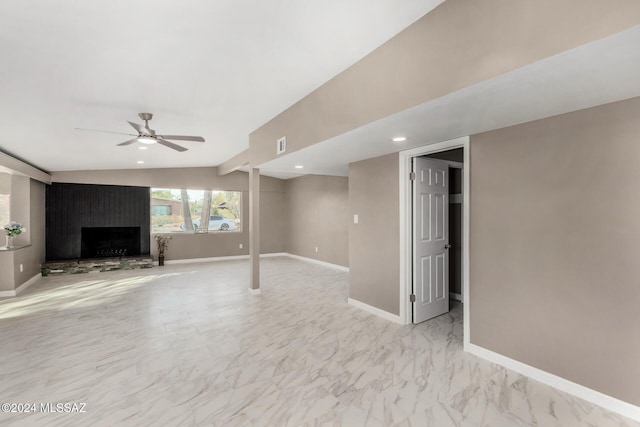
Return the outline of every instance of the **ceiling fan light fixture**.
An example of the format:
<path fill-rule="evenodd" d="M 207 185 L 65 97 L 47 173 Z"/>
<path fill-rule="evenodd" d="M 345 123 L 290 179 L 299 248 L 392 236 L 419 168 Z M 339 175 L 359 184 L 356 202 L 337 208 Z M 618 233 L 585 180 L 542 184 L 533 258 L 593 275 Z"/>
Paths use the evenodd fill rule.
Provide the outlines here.
<path fill-rule="evenodd" d="M 143 144 L 154 144 L 158 141 L 154 138 L 149 136 L 141 136 L 137 138 L 138 142 L 139 142 Z"/>
<path fill-rule="evenodd" d="M 139 117 L 145 121 L 144 127 L 138 124 L 130 121 L 126 121 L 136 132 L 136 134 L 119 132 L 107 131 L 92 129 L 77 128 L 77 129 L 120 134 L 131 136 L 133 138 L 115 145 L 120 146 L 128 146 L 138 142 L 144 145 L 137 147 L 142 150 L 148 149 L 145 145 L 158 144 L 176 151 L 181 152 L 187 151 L 187 148 L 170 141 L 172 140 L 198 142 L 205 142 L 204 137 L 200 136 L 178 135 L 172 135 L 166 134 L 158 135 L 154 130 L 149 127 L 149 121 L 154 115 L 150 113 L 140 113 Z"/>

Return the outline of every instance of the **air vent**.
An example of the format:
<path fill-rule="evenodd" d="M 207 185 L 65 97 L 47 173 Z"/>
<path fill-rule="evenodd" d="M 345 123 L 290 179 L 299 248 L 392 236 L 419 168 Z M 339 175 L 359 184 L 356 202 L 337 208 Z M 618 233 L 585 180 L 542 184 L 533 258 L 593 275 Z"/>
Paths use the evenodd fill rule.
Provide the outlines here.
<path fill-rule="evenodd" d="M 286 137 L 282 137 L 277 140 L 277 145 L 276 154 L 278 155 L 284 153 L 286 150 Z"/>

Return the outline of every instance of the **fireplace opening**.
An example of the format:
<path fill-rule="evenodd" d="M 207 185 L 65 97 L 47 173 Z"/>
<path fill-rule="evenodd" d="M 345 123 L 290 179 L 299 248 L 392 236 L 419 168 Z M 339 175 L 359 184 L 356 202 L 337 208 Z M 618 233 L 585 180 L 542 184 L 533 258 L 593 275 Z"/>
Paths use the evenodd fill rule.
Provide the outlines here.
<path fill-rule="evenodd" d="M 90 258 L 137 256 L 141 254 L 140 233 L 140 227 L 82 227 L 81 232 L 81 258 L 85 259 Z"/>

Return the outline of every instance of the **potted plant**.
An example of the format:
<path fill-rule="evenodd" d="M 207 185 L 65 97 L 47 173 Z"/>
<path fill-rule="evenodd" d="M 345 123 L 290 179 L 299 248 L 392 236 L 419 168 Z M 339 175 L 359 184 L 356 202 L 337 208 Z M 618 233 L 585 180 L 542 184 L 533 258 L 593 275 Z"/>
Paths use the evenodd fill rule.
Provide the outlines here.
<path fill-rule="evenodd" d="M 3 226 L 6 234 L 6 247 L 8 248 L 12 247 L 13 239 L 19 235 L 27 229 L 23 225 L 17 222 L 12 221 L 10 224 Z"/>
<path fill-rule="evenodd" d="M 159 266 L 163 266 L 164 264 L 164 254 L 168 247 L 168 243 L 170 239 L 171 241 L 172 236 L 162 235 L 159 234 L 154 236 L 157 244 L 158 250 L 158 258 Z"/>

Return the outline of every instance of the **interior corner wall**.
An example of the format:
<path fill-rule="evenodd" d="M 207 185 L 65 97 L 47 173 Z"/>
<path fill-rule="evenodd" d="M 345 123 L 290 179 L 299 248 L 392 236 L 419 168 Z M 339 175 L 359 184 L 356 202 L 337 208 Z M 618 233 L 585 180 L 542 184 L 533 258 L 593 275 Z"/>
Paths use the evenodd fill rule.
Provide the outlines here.
<path fill-rule="evenodd" d="M 29 245 L 30 241 L 31 230 L 28 226 L 30 223 L 30 217 L 31 213 L 30 206 L 30 193 L 31 189 L 30 184 L 30 178 L 19 175 L 11 175 L 11 182 L 10 205 L 10 213 L 11 221 L 19 222 L 27 229 L 18 236 L 14 238 L 14 244 L 17 246 Z"/>
<path fill-rule="evenodd" d="M 640 97 L 472 136 L 470 140 L 471 159 L 470 222 L 470 335 L 471 343 L 632 404 L 640 406 L 640 342 L 637 338 L 640 330 L 640 265 L 638 261 L 640 236 L 640 170 L 635 163 L 640 157 Z"/>
<path fill-rule="evenodd" d="M 348 178 L 344 177 L 313 175 L 307 175 L 285 181 L 285 194 L 288 219 L 285 236 L 285 251 L 292 254 L 347 267 L 349 266 L 349 239 Z"/>
<path fill-rule="evenodd" d="M 350 278 L 349 297 L 369 305 L 396 315 L 400 313 L 399 298 L 399 276 L 400 272 L 399 237 L 399 155 L 396 153 L 349 164 L 349 215 L 358 214 L 358 224 L 349 223 L 349 248 Z"/>
<path fill-rule="evenodd" d="M 270 187 L 263 188 L 262 183 L 268 179 L 276 179 L 264 176 L 261 176 L 260 207 L 260 252 L 263 254 L 286 252 L 286 239 L 290 216 L 287 210 L 286 201 L 285 184 L 281 187 L 276 188 Z M 247 230 L 249 222 L 249 191 L 243 192 L 243 204 L 245 195 L 247 200 L 245 205 Z"/>
<path fill-rule="evenodd" d="M 39 274 L 41 264 L 45 259 L 45 184 L 35 180 L 20 176 L 12 176 L 12 188 L 21 192 L 20 196 L 14 198 L 12 193 L 12 204 L 20 203 L 20 208 L 15 210 L 12 205 L 12 214 L 15 212 L 21 215 L 15 218 L 24 224 L 30 240 L 21 242 L 16 239 L 18 245 L 28 245 L 14 250 L 0 253 L 0 291 L 12 291 Z M 20 267 L 22 264 L 22 272 Z"/>
<path fill-rule="evenodd" d="M 11 175 L 7 173 L 1 173 L 0 171 L 0 194 L 10 194 L 11 190 Z"/>
<path fill-rule="evenodd" d="M 40 273 L 41 264 L 45 261 L 45 242 L 46 238 L 45 223 L 45 191 L 46 185 L 31 178 L 29 184 L 30 189 L 29 194 L 29 212 L 30 212 L 28 225 L 29 241 L 30 246 L 19 250 L 14 253 L 14 265 L 15 287 L 18 287 Z M 19 264 L 23 264 L 23 271 L 20 272 Z"/>

